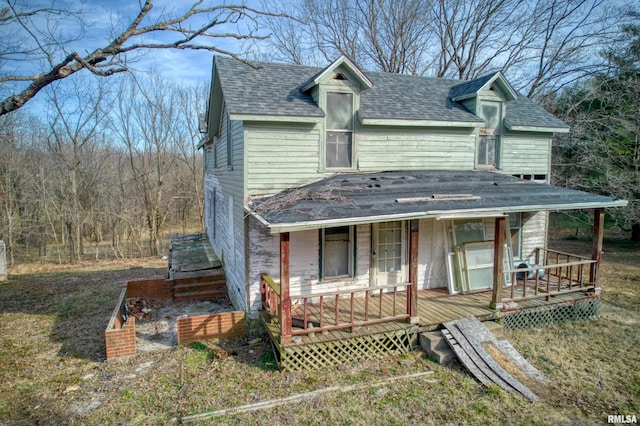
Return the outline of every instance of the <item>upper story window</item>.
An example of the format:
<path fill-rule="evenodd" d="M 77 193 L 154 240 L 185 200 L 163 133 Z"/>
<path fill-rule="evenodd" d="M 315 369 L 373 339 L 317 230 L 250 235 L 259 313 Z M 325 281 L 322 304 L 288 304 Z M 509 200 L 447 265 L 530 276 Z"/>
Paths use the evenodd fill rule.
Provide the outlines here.
<path fill-rule="evenodd" d="M 232 122 L 230 118 L 230 114 L 227 112 L 226 119 L 226 138 L 227 160 L 227 166 L 233 166 L 233 154 L 232 131 Z"/>
<path fill-rule="evenodd" d="M 501 103 L 493 101 L 482 101 L 480 108 L 480 115 L 484 120 L 484 127 L 480 129 L 477 157 L 477 162 L 478 166 L 496 167 L 498 160 L 498 155 L 502 113 L 501 108 Z"/>
<path fill-rule="evenodd" d="M 218 147 L 219 141 L 218 137 L 214 137 L 213 148 L 212 155 L 213 159 L 212 164 L 213 162 L 213 168 L 214 170 L 218 168 L 219 164 L 218 163 Z"/>
<path fill-rule="evenodd" d="M 206 146 L 208 147 L 205 147 L 203 159 L 204 161 L 203 167 L 204 165 L 204 170 L 207 171 L 209 167 L 211 159 L 212 153 L 212 147 L 210 146 Z"/>
<path fill-rule="evenodd" d="M 352 168 L 353 146 L 353 93 L 327 92 L 326 97 L 326 113 L 325 166 L 328 168 Z"/>

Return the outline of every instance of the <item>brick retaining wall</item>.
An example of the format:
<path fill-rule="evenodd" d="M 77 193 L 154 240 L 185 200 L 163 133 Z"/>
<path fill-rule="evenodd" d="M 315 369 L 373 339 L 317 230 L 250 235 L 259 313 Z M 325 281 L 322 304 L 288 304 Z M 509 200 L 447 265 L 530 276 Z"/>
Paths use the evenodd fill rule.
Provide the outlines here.
<path fill-rule="evenodd" d="M 130 315 L 125 322 L 120 308 L 126 298 L 145 297 L 151 299 L 170 299 L 173 295 L 172 281 L 161 278 L 128 281 L 122 290 L 108 325 L 105 331 L 106 357 L 108 359 L 136 354 L 136 338 L 135 317 Z M 232 311 L 208 315 L 190 316 L 184 316 L 177 319 L 177 325 L 178 345 L 204 339 L 217 338 L 230 338 L 248 335 L 248 329 L 244 311 Z"/>
<path fill-rule="evenodd" d="M 125 322 L 120 308 L 126 296 L 127 289 L 123 288 L 119 297 L 112 315 L 105 331 L 106 355 L 107 359 L 124 356 L 135 355 L 136 351 L 136 340 L 135 317 L 131 316 Z"/>
<path fill-rule="evenodd" d="M 244 336 L 248 334 L 248 328 L 245 319 L 245 311 L 233 311 L 208 315 L 190 316 L 192 317 L 185 316 L 177 318 L 177 324 L 178 344 L 184 344 L 199 340 L 214 338 L 228 338 Z"/>

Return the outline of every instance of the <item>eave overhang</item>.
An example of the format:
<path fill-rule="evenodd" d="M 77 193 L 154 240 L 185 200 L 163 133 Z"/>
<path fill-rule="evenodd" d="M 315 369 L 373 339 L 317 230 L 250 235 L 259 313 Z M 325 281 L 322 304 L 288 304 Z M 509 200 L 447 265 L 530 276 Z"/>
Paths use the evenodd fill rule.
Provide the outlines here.
<path fill-rule="evenodd" d="M 507 119 L 503 120 L 503 121 L 507 129 L 511 131 L 535 132 L 552 133 L 569 133 L 571 128 L 567 127 L 550 127 L 532 126 L 514 125 L 510 123 Z"/>
<path fill-rule="evenodd" d="M 372 87 L 372 82 L 357 65 L 344 55 L 342 55 L 336 60 L 307 82 L 302 86 L 301 91 L 306 92 L 319 84 L 325 80 L 329 79 L 338 68 L 342 66 L 349 70 L 357 79 L 363 91 L 364 90 Z"/>
<path fill-rule="evenodd" d="M 517 92 L 513 88 L 506 79 L 500 72 L 497 72 L 487 79 L 487 81 L 479 87 L 474 90 L 463 93 L 452 98 L 453 101 L 457 102 L 476 97 L 480 93 L 489 89 L 495 83 L 505 95 L 507 102 L 518 98 Z M 473 84 L 473 82 L 489 76 L 485 77 L 481 77 L 478 79 L 469 81 L 462 84 Z"/>
<path fill-rule="evenodd" d="M 492 172 L 413 171 L 402 172 L 339 174 L 301 187 L 253 200 L 245 209 L 248 214 L 253 216 L 274 234 L 349 225 L 357 225 L 390 221 L 432 218 L 438 220 L 497 217 L 514 212 L 533 212 L 622 207 L 627 206 L 627 201 L 528 181 Z M 397 202 L 405 195 L 423 195 L 424 202 Z M 457 194 L 461 196 L 476 193 L 480 196 L 440 199 L 432 194 L 447 192 L 448 197 Z M 299 201 L 292 201 L 292 191 L 301 191 L 302 196 Z M 265 202 L 278 207 L 272 210 L 264 209 Z M 363 186 L 367 181 L 378 182 L 371 186 Z M 325 202 L 322 194 L 330 194 Z"/>
<path fill-rule="evenodd" d="M 198 150 L 203 148 L 206 145 L 213 142 L 213 140 L 207 136 L 205 135 L 202 139 L 197 145 L 196 147 Z"/>
<path fill-rule="evenodd" d="M 258 122 L 275 122 L 298 123 L 320 123 L 323 121 L 324 115 L 312 116 L 279 115 L 250 114 L 239 114 L 231 113 L 229 119 L 249 122 L 253 121 Z"/>
<path fill-rule="evenodd" d="M 498 211 L 494 209 L 425 211 L 421 211 L 413 213 L 366 216 L 354 218 L 346 218 L 304 221 L 287 223 L 270 223 L 258 214 L 252 211 L 249 207 L 245 207 L 246 212 L 252 215 L 268 228 L 271 234 L 277 234 L 287 232 L 293 232 L 341 226 L 346 226 L 367 224 L 401 220 L 426 219 L 432 218 L 438 220 L 443 220 L 502 217 L 509 213 L 524 212 L 558 211 L 601 208 L 622 207 L 627 205 L 627 200 L 618 200 L 617 202 L 605 203 L 564 204 L 553 206 L 536 205 L 505 208 Z"/>
<path fill-rule="evenodd" d="M 458 128 L 479 128 L 483 126 L 485 122 L 475 121 L 451 121 L 429 120 L 394 119 L 374 118 L 368 118 L 364 117 L 359 119 L 362 125 L 381 126 L 395 126 L 400 127 L 404 126 L 409 127 L 435 127 Z"/>

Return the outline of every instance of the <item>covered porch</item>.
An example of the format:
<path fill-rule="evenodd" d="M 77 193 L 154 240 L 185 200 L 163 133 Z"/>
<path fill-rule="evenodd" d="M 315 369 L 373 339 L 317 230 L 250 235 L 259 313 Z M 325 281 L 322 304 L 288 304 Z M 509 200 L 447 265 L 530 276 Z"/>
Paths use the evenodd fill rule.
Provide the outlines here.
<path fill-rule="evenodd" d="M 389 173 L 340 175 L 260 200 L 246 210 L 278 240 L 278 271 L 260 270 L 260 316 L 282 361 L 291 368 L 367 357 L 371 353 L 410 351 L 420 332 L 439 329 L 444 322 L 471 316 L 484 320 L 493 320 L 543 308 L 588 304 L 599 298 L 598 272 L 604 229 L 604 208 L 624 205 L 623 201 L 531 182 L 491 172 L 412 172 L 411 174 Z M 542 245 L 527 248 L 527 264 L 515 263 L 511 253 L 509 214 L 588 208 L 593 210 L 593 243 L 590 257 L 550 250 L 546 246 L 546 227 L 543 231 Z M 349 226 L 355 229 L 341 231 L 345 242 L 343 254 L 354 259 L 340 263 L 347 285 L 323 278 L 323 262 L 313 261 L 313 251 L 319 248 L 322 261 L 324 243 L 328 246 L 327 229 Z M 390 255 L 382 256 L 382 230 L 397 229 L 395 258 L 402 267 L 391 281 L 376 280 Z M 301 279 L 299 254 L 305 250 L 306 271 L 320 271 L 312 282 Z M 425 277 L 434 264 L 442 271 L 444 262 L 448 271 L 428 287 Z M 300 235 L 294 252 L 295 286 L 291 286 L 291 236 Z M 476 221 L 480 228 L 461 228 L 459 240 L 454 223 L 461 220 Z M 426 244 L 440 255 L 429 263 L 421 253 Z M 366 237 L 354 238 L 355 230 L 366 232 Z M 483 239 L 476 239 L 475 230 L 481 233 Z M 483 286 L 474 285 L 479 278 L 483 280 Z M 479 261 L 468 261 L 474 254 Z M 377 226 L 386 223 L 394 226 Z"/>
<path fill-rule="evenodd" d="M 280 346 L 314 343 L 342 339 L 348 339 L 358 335 L 410 329 L 415 333 L 440 329 L 442 323 L 471 316 L 475 316 L 482 321 L 494 320 L 523 311 L 556 305 L 569 305 L 599 297 L 598 275 L 602 238 L 601 231 L 595 230 L 594 259 L 547 249 L 537 249 L 538 253 L 544 252 L 545 263 L 534 267 L 499 271 L 501 263 L 496 262 L 496 289 L 458 294 L 449 294 L 448 288 L 420 290 L 415 291 L 415 283 L 411 282 L 343 291 L 290 295 L 287 283 L 286 264 L 282 265 L 285 273 L 277 283 L 266 273 L 261 274 L 262 311 L 261 318 L 271 337 Z M 287 235 L 282 237 L 282 261 L 286 263 Z M 505 285 L 507 273 L 512 276 L 513 285 Z"/>

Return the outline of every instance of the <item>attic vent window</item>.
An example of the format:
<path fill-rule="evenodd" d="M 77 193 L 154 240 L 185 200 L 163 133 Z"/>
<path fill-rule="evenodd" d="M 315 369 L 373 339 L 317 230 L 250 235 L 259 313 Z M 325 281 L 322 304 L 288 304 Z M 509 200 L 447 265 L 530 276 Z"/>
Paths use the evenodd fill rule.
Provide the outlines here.
<path fill-rule="evenodd" d="M 344 74 L 338 73 L 333 77 L 334 80 L 338 80 L 345 81 L 348 79 L 343 75 Z"/>
<path fill-rule="evenodd" d="M 479 200 L 482 198 L 480 196 L 476 196 L 472 194 L 434 194 L 430 197 L 422 197 L 400 198 L 396 199 L 395 202 L 400 203 L 412 203 L 416 202 L 437 201 L 460 201 L 475 200 Z"/>

